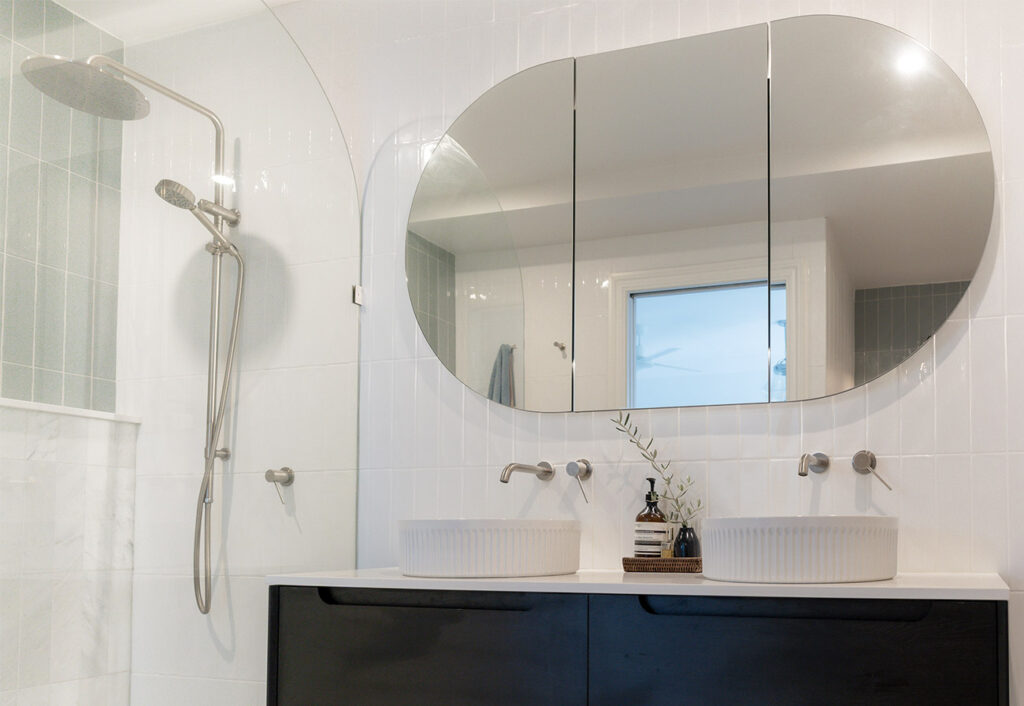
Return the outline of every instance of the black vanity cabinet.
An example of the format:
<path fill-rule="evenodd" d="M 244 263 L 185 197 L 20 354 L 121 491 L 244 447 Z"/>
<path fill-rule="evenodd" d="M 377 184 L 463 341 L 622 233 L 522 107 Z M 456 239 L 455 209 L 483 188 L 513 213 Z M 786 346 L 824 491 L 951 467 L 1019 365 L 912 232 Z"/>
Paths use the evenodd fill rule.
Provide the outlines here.
<path fill-rule="evenodd" d="M 915 706 L 1008 704 L 1007 622 L 1006 601 L 628 595 L 272 586 L 270 592 L 268 704 L 286 706 L 318 704 L 558 705 L 689 704 L 699 705 L 904 704 Z"/>
<path fill-rule="evenodd" d="M 515 592 L 398 590 L 275 586 L 271 587 L 268 692 L 268 706 L 356 705 L 530 705 L 553 704 L 578 705 L 587 704 L 587 594 L 550 594 Z"/>

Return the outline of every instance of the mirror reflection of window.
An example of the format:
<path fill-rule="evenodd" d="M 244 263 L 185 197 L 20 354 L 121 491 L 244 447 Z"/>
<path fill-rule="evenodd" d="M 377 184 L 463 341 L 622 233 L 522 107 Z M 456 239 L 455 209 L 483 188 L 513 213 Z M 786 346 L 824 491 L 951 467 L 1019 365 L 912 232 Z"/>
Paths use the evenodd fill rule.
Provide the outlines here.
<path fill-rule="evenodd" d="M 771 377 L 766 379 L 765 282 L 738 282 L 719 285 L 643 291 L 630 293 L 630 351 L 629 400 L 631 407 L 658 407 L 678 404 L 699 405 L 763 402 L 769 399 L 769 388 L 785 395 L 785 319 L 770 334 L 776 351 L 771 357 Z M 774 284 L 770 292 L 771 300 L 785 311 L 785 285 Z"/>

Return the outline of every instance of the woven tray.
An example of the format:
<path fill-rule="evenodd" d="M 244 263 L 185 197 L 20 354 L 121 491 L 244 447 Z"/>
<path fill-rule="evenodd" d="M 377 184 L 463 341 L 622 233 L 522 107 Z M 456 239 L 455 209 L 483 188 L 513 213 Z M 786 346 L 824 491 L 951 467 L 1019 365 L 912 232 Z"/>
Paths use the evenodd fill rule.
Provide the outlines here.
<path fill-rule="evenodd" d="M 687 573 L 700 573 L 702 569 L 702 557 L 686 558 L 647 558 L 623 557 L 622 564 L 625 572 Z"/>

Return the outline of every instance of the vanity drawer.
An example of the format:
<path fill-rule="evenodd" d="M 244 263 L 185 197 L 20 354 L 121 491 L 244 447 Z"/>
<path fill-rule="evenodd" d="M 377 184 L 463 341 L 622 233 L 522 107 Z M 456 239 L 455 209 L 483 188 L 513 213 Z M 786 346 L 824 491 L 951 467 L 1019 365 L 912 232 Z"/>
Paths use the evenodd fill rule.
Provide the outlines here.
<path fill-rule="evenodd" d="M 929 704 L 1007 704 L 1006 602 L 981 601 L 683 597 L 591 595 L 589 703 L 619 706 L 624 703 L 725 705 L 762 704 Z"/>
<path fill-rule="evenodd" d="M 587 595 L 563 594 L 295 587 L 271 587 L 268 705 L 344 704 L 586 704 Z"/>

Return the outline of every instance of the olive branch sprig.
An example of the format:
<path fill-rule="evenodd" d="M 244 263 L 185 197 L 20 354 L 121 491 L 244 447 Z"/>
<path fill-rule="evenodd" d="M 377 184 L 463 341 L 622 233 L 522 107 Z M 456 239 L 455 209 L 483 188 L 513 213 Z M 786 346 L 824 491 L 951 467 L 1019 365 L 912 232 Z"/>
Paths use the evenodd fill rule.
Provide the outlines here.
<path fill-rule="evenodd" d="M 655 440 L 653 436 L 645 442 L 637 425 L 631 423 L 630 414 L 619 411 L 617 418 L 610 419 L 618 431 L 627 435 L 630 443 L 636 446 L 643 458 L 647 461 L 663 483 L 661 497 L 668 504 L 669 514 L 668 519 L 672 522 L 678 522 L 684 527 L 688 527 L 690 522 L 703 508 L 702 500 L 698 498 L 696 502 L 686 499 L 686 495 L 695 482 L 690 476 L 677 482 L 673 473 L 668 471 L 672 461 L 658 461 L 658 451 L 653 446 Z"/>

